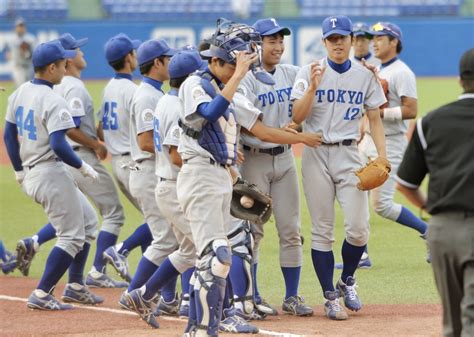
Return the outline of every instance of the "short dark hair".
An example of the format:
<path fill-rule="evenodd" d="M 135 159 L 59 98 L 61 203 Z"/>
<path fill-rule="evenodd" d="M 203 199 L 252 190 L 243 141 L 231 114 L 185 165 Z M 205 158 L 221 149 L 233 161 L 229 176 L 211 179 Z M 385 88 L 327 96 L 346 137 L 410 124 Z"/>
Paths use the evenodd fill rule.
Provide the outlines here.
<path fill-rule="evenodd" d="M 402 42 L 398 39 L 397 38 L 398 44 L 397 42 L 396 50 L 397 54 L 400 54 L 403 48 L 402 46 Z M 396 38 L 390 35 L 388 35 L 389 41 L 391 41 L 395 39 Z"/>
<path fill-rule="evenodd" d="M 222 68 L 226 62 L 224 60 L 220 59 L 218 59 L 218 63 Z M 212 62 L 212 58 L 207 58 L 208 62 L 208 64 L 211 64 Z"/>
<path fill-rule="evenodd" d="M 464 91 L 464 93 L 474 93 L 474 78 L 466 79 L 461 78 L 462 82 L 462 86 Z"/>
<path fill-rule="evenodd" d="M 185 76 L 177 78 L 171 78 L 169 81 L 169 83 L 170 87 L 177 88 L 179 89 L 182 84 L 187 78 L 190 75 L 185 75 Z"/>
<path fill-rule="evenodd" d="M 118 71 L 124 68 L 125 66 L 125 58 L 129 55 L 133 55 L 133 50 L 132 50 L 122 58 L 118 60 L 110 62 L 109 63 L 110 66 L 116 71 Z"/>
<path fill-rule="evenodd" d="M 34 72 L 37 73 L 44 73 L 49 65 L 53 63 L 57 66 L 63 59 L 60 59 L 56 61 L 46 65 L 38 67 L 36 65 L 34 68 Z"/>
<path fill-rule="evenodd" d="M 276 38 L 280 37 L 284 39 L 284 34 L 280 33 L 282 32 L 279 32 L 275 33 L 271 35 L 269 35 L 261 36 L 263 42 L 263 39 L 267 37 L 268 38 Z"/>
<path fill-rule="evenodd" d="M 140 66 L 140 73 L 143 75 L 148 74 L 154 64 L 154 62 L 156 58 L 153 59 L 141 65 Z M 164 59 L 168 56 L 161 56 L 157 58 L 164 66 Z"/>

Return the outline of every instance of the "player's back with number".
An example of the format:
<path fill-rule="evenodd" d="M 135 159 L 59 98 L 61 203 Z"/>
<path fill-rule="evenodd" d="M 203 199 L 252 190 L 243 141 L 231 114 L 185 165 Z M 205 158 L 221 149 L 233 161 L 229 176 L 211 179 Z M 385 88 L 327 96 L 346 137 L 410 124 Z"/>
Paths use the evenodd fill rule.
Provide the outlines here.
<path fill-rule="evenodd" d="M 57 94 L 52 91 L 51 88 L 45 85 L 36 85 L 30 82 L 26 82 L 15 91 L 9 98 L 7 112 L 7 120 L 11 119 L 17 126 L 20 145 L 20 154 L 22 161 L 24 167 L 32 166 L 41 162 L 50 160 L 56 157 L 49 143 L 49 136 L 52 132 L 64 129 L 64 124 L 70 122 L 71 117 L 67 107 L 67 102 Z"/>
<path fill-rule="evenodd" d="M 101 110 L 101 120 L 104 133 L 104 140 L 110 153 L 114 155 L 130 152 L 130 109 L 133 97 L 137 87 L 135 83 L 125 78 L 121 78 L 117 76 L 110 80 L 104 89 Z"/>

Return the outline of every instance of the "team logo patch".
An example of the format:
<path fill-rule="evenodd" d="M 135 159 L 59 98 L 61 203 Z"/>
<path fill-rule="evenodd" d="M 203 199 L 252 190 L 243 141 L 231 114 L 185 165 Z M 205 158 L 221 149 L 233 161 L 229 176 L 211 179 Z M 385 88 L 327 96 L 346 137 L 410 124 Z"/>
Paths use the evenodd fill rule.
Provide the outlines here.
<path fill-rule="evenodd" d="M 65 109 L 64 109 L 60 111 L 59 115 L 59 119 L 63 122 L 71 121 L 72 119 L 72 117 L 69 111 Z"/>
<path fill-rule="evenodd" d="M 237 92 L 238 92 L 243 95 L 246 96 L 247 96 L 247 89 L 243 86 L 239 86 L 237 90 Z"/>
<path fill-rule="evenodd" d="M 295 84 L 295 90 L 299 91 L 300 92 L 304 92 L 308 86 L 308 82 L 307 81 L 303 79 L 299 79 Z"/>
<path fill-rule="evenodd" d="M 143 111 L 142 115 L 142 119 L 144 123 L 149 123 L 153 121 L 153 111 L 150 109 L 146 109 L 148 110 Z"/>
<path fill-rule="evenodd" d="M 203 88 L 199 87 L 194 87 L 192 91 L 192 96 L 194 100 L 196 100 L 201 97 L 205 95 L 205 92 Z"/>
<path fill-rule="evenodd" d="M 180 129 L 181 128 L 177 127 L 172 131 L 172 134 L 173 138 L 179 139 L 180 137 Z"/>

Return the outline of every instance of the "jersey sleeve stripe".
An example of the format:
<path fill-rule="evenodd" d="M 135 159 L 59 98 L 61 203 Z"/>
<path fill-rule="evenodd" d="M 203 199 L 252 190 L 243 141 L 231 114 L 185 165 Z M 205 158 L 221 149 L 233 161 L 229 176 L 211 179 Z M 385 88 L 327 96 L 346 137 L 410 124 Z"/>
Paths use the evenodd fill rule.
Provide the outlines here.
<path fill-rule="evenodd" d="M 417 120 L 416 125 L 417 131 L 421 144 L 423 148 L 423 150 L 426 150 L 427 148 L 427 142 L 423 132 L 422 125 L 422 118 L 421 118 Z"/>
<path fill-rule="evenodd" d="M 397 175 L 394 178 L 399 184 L 411 189 L 416 189 L 420 186 L 408 182 L 402 179 Z"/>

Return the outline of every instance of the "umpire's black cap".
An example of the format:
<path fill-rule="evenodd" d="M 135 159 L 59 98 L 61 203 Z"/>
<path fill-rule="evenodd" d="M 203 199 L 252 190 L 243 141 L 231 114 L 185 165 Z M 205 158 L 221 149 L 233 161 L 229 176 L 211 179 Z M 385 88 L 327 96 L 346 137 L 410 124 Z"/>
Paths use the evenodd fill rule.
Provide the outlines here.
<path fill-rule="evenodd" d="M 459 72 L 461 79 L 469 80 L 474 79 L 474 48 L 472 48 L 465 52 L 461 58 L 459 66 L 460 70 Z"/>

